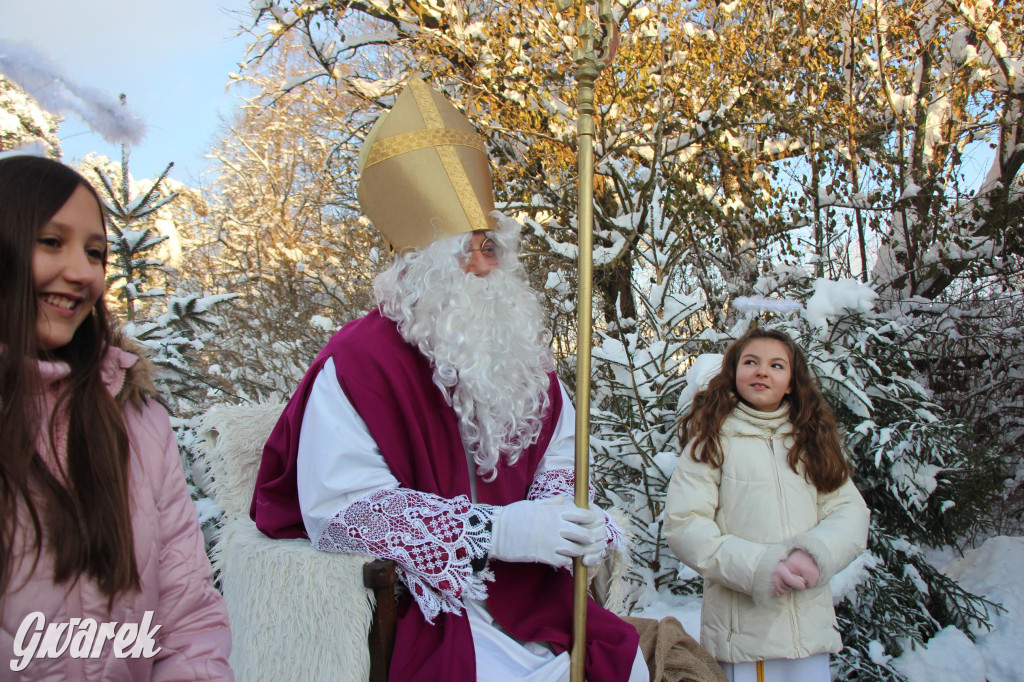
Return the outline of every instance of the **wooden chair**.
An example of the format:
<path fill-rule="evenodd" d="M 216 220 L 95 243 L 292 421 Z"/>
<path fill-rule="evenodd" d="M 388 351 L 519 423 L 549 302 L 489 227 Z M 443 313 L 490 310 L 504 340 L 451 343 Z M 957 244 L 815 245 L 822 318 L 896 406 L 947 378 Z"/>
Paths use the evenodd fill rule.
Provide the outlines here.
<path fill-rule="evenodd" d="M 233 645 L 230 661 L 240 682 L 278 682 L 297 680 L 344 682 L 386 682 L 394 642 L 396 621 L 394 562 L 355 555 L 326 553 L 314 549 L 307 539 L 285 540 L 266 538 L 247 516 L 263 446 L 283 407 L 283 403 L 241 406 L 216 406 L 207 413 L 200 428 L 204 441 L 200 460 L 207 468 L 208 491 L 225 512 L 213 558 L 231 620 Z"/>
<path fill-rule="evenodd" d="M 363 564 L 363 581 L 366 588 L 373 590 L 375 597 L 375 608 L 369 632 L 370 665 L 369 682 L 387 682 L 396 634 L 397 618 L 397 605 L 395 599 L 396 574 L 394 561 L 383 559 L 377 559 Z"/>

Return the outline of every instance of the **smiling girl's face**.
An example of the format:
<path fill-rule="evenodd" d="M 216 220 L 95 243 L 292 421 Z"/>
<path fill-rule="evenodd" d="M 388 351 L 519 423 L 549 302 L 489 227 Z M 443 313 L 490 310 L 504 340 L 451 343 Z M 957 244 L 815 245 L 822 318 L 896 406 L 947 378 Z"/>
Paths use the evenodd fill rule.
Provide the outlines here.
<path fill-rule="evenodd" d="M 748 342 L 743 349 L 736 370 L 736 390 L 743 401 L 755 409 L 764 412 L 771 412 L 779 408 L 784 397 L 791 392 L 792 369 L 788 349 L 781 341 L 769 338 L 758 338 Z"/>
<path fill-rule="evenodd" d="M 92 193 L 80 184 L 60 209 L 38 232 L 32 258 L 32 269 L 38 314 L 36 327 L 39 351 L 52 351 L 69 343 L 78 328 L 90 313 L 95 303 L 103 293 L 105 281 L 106 236 L 100 208 Z"/>

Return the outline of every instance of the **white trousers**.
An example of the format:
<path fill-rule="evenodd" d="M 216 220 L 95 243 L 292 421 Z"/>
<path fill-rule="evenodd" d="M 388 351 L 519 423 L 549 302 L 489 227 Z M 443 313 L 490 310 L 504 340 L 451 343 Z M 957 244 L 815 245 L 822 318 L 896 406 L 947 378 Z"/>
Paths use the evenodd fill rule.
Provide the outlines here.
<path fill-rule="evenodd" d="M 829 654 L 823 653 L 800 659 L 771 659 L 759 662 L 731 663 L 719 662 L 729 682 L 830 682 Z"/>

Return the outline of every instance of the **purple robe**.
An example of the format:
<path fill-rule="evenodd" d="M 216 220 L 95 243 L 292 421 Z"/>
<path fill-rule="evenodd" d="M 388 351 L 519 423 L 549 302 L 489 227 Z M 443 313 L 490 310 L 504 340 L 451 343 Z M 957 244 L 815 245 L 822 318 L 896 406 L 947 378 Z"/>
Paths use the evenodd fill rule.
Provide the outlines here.
<path fill-rule="evenodd" d="M 449 498 L 470 494 L 470 475 L 455 413 L 434 383 L 428 359 L 401 337 L 394 322 L 375 311 L 350 323 L 334 335 L 311 366 L 281 416 L 264 448 L 250 513 L 260 531 L 273 538 L 306 537 L 298 500 L 296 464 L 302 417 L 312 387 L 327 358 L 333 359 L 341 389 L 367 426 L 391 472 L 403 487 Z M 570 648 L 572 624 L 572 578 L 567 572 L 542 564 L 493 561 L 489 564 L 496 578 L 488 587 L 487 606 L 500 627 L 520 640 L 548 642 L 557 654 Z M 416 603 L 407 595 L 399 607 L 399 620 L 389 679 L 395 682 L 410 680 L 476 680 L 472 636 L 466 616 L 442 612 L 432 625 L 425 620 Z M 612 682 L 628 679 L 640 637 L 633 627 L 589 599 L 585 669 L 588 679 Z M 561 390 L 552 372 L 548 393 L 550 404 L 538 442 L 525 450 L 513 467 L 501 462 L 493 482 L 477 479 L 477 502 L 503 506 L 526 498 L 561 411 Z"/>

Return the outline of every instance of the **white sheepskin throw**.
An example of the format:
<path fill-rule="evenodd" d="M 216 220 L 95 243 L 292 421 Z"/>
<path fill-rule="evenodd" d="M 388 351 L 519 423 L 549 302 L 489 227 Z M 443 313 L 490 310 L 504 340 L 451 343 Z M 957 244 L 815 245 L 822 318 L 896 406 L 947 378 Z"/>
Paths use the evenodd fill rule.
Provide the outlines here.
<path fill-rule="evenodd" d="M 215 567 L 221 577 L 225 601 L 229 612 L 233 643 L 230 661 L 239 682 L 282 682 L 299 681 L 364 682 L 369 676 L 369 651 L 367 636 L 372 616 L 372 592 L 362 586 L 362 567 L 369 557 L 318 551 L 305 539 L 285 540 L 268 538 L 259 531 L 248 517 L 232 520 L 223 528 L 215 554 Z"/>
<path fill-rule="evenodd" d="M 213 557 L 214 569 L 219 576 L 230 617 L 233 643 L 230 661 L 239 682 L 288 682 L 296 680 L 343 682 L 364 682 L 369 676 L 369 652 L 367 636 L 372 617 L 373 593 L 362 585 L 362 566 L 373 557 L 327 553 L 314 549 L 307 539 L 284 540 L 267 538 L 257 529 L 248 514 L 263 446 L 284 407 L 284 403 L 241 406 L 218 406 L 208 411 L 200 429 L 204 439 L 202 459 L 212 479 L 207 489 L 226 512 Z"/>
<path fill-rule="evenodd" d="M 240 406 L 224 405 L 211 408 L 203 419 L 200 429 L 200 436 L 204 439 L 202 459 L 212 477 L 209 491 L 225 512 L 225 520 L 248 516 L 258 469 L 264 445 L 286 403 L 267 403 Z"/>

